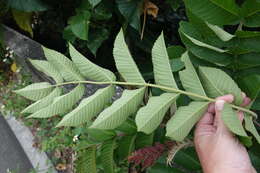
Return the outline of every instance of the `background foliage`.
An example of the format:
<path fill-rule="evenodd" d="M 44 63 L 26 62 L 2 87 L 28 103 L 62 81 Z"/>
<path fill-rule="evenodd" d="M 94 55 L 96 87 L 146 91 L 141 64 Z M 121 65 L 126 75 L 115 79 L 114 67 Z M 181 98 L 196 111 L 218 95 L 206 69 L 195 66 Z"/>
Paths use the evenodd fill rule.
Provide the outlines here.
<path fill-rule="evenodd" d="M 252 106 L 253 111 L 260 111 L 259 85 L 260 81 L 259 61 L 260 49 L 260 22 L 260 3 L 256 0 L 245 1 L 241 0 L 236 1 L 232 0 L 225 1 L 209 0 L 169 0 L 165 1 L 115 0 L 78 0 L 74 1 L 70 0 L 55 1 L 45 0 L 32 0 L 24 2 L 20 0 L 0 1 L 0 16 L 3 23 L 19 30 L 48 47 L 67 54 L 68 50 L 65 44 L 69 41 L 84 55 L 93 62 L 112 71 L 116 71 L 112 54 L 114 40 L 120 28 L 123 27 L 127 44 L 145 80 L 154 82 L 151 59 L 151 50 L 156 38 L 164 31 L 165 39 L 172 70 L 178 86 L 181 87 L 178 72 L 184 68 L 184 64 L 180 59 L 181 54 L 187 49 L 191 60 L 195 67 L 204 65 L 221 69 L 228 73 L 248 95 L 256 100 Z M 118 146 L 128 147 L 137 149 L 152 145 L 157 142 L 164 143 L 163 130 L 158 129 L 153 136 L 148 136 L 141 133 L 118 137 L 125 138 L 127 144 L 118 144 Z M 192 149 L 186 149 L 177 153 L 174 162 L 179 165 L 176 169 L 180 172 L 200 172 L 200 167 Z M 155 165 L 147 170 L 151 172 L 165 172 L 178 171 L 169 168 L 164 164 L 165 156 L 161 157 Z M 254 145 L 250 149 L 253 162 L 259 171 L 259 145 L 253 140 Z M 178 105 L 184 105 L 190 101 L 188 97 L 180 97 L 177 102 Z M 123 168 L 128 166 L 125 162 L 121 163 L 119 158 L 123 156 L 113 155 L 116 161 Z M 159 95 L 163 92 L 153 88 L 152 95 Z M 0 63 L 9 65 L 13 64 L 5 60 Z M 144 144 L 138 144 L 141 139 Z M 2 60 L 7 58 L 1 55 Z M 80 153 L 86 152 L 84 148 Z M 104 135 L 100 140 L 105 140 Z M 130 145 L 135 140 L 135 145 Z M 144 18 L 145 26 L 143 31 Z M 85 141 L 80 139 L 80 143 Z M 123 150 L 118 147 L 117 150 Z"/>

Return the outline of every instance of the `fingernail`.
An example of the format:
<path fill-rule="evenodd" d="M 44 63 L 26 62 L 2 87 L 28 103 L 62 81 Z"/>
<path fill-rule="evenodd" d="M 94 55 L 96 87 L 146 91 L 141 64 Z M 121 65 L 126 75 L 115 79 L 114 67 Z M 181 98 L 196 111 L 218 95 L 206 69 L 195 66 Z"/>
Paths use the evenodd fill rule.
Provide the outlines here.
<path fill-rule="evenodd" d="M 225 102 L 224 100 L 217 100 L 215 104 L 216 109 L 219 111 L 223 110 L 223 109 Z"/>

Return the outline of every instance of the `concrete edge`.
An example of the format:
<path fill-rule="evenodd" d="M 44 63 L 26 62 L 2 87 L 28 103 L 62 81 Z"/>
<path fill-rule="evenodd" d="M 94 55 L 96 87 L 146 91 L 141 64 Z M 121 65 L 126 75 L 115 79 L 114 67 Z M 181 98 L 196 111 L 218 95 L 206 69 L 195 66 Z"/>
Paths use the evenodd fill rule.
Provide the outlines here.
<path fill-rule="evenodd" d="M 34 137 L 29 129 L 30 128 L 28 128 L 20 122 L 16 120 L 14 116 L 8 115 L 10 116 L 4 116 L 8 124 L 14 133 L 20 144 L 24 150 L 32 165 L 37 172 L 38 173 L 57 173 L 52 163 L 48 157 L 45 152 L 41 151 L 33 146 L 34 141 Z"/>

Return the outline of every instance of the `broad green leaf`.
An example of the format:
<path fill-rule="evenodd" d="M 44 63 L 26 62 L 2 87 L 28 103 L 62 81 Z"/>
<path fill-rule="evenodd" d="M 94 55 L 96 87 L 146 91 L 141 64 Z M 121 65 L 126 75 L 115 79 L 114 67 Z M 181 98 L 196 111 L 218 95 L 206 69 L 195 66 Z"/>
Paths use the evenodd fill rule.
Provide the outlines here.
<path fill-rule="evenodd" d="M 30 115 L 29 118 L 47 118 L 55 115 L 64 113 L 71 109 L 81 98 L 83 96 L 85 89 L 83 85 L 78 85 L 78 86 L 73 89 L 73 90 L 66 94 L 55 98 L 52 104 Z"/>
<path fill-rule="evenodd" d="M 102 144 L 101 149 L 101 157 L 102 165 L 106 173 L 114 173 L 114 161 L 113 159 L 114 155 L 115 143 L 116 145 L 115 140 L 108 140 L 110 141 L 106 141 Z"/>
<path fill-rule="evenodd" d="M 108 130 L 96 129 L 89 128 L 88 127 L 87 132 L 90 137 L 92 141 L 102 142 L 113 138 L 118 134 L 114 133 L 116 132 L 112 130 Z"/>
<path fill-rule="evenodd" d="M 195 25 L 190 24 L 192 23 L 184 22 L 180 22 L 180 26 L 179 31 L 182 42 L 184 43 L 187 49 L 197 57 L 199 58 L 218 65 L 227 65 L 231 63 L 232 59 L 232 57 L 227 53 L 223 50 L 219 48 L 221 46 L 226 47 L 225 42 L 224 42 L 217 38 L 219 40 L 217 41 L 213 41 L 217 39 L 213 37 L 211 33 L 205 36 L 200 34 L 199 30 L 196 29 Z M 197 40 L 193 43 L 187 36 L 186 38 L 187 35 L 194 39 Z M 200 42 L 206 44 L 205 46 L 201 46 Z M 209 37 L 211 39 L 207 39 L 206 41 L 205 37 Z M 213 49 L 207 48 L 211 46 L 213 47 Z M 215 51 L 214 49 L 220 49 L 219 51 Z M 196 43 L 198 43 L 199 44 L 194 44 Z M 197 41 L 199 41 L 199 42 L 195 42 Z"/>
<path fill-rule="evenodd" d="M 128 118 L 128 119 L 121 124 L 121 125 L 116 128 L 116 130 L 122 132 L 126 134 L 135 134 L 137 132 L 137 128 L 135 122 L 135 121 L 130 118 Z"/>
<path fill-rule="evenodd" d="M 141 83 L 145 83 L 145 82 L 134 61 L 131 55 L 124 39 L 124 37 L 123 30 L 121 29 L 116 38 L 114 45 L 113 53 L 117 69 L 124 79 L 128 82 Z"/>
<path fill-rule="evenodd" d="M 244 129 L 240 120 L 239 121 L 238 115 L 237 115 L 229 104 L 225 104 L 221 113 L 221 117 L 224 123 L 229 129 L 232 132 L 237 135 L 247 137 L 247 135 Z"/>
<path fill-rule="evenodd" d="M 211 23 L 206 22 L 207 26 L 223 41 L 228 41 L 235 37 L 235 36 L 227 32 L 221 28 L 219 26 L 210 24 Z"/>
<path fill-rule="evenodd" d="M 236 68 L 241 70 L 242 69 L 246 69 L 254 67 L 259 67 L 260 65 L 259 57 L 260 59 L 260 53 L 257 53 L 251 52 L 249 53 L 241 54 L 237 56 L 237 61 L 238 59 L 237 63 Z"/>
<path fill-rule="evenodd" d="M 251 133 L 256 139 L 259 144 L 260 144 L 260 136 L 254 125 L 253 121 L 252 116 L 245 114 L 244 118 L 245 122 L 245 129 Z"/>
<path fill-rule="evenodd" d="M 45 3 L 44 4 L 42 0 L 25 0 L 27 1 L 23 0 L 7 0 L 8 5 L 13 8 L 21 11 L 30 12 L 43 11 L 48 9 L 48 7 Z"/>
<path fill-rule="evenodd" d="M 59 88 L 55 88 L 49 95 L 34 103 L 24 109 L 21 113 L 32 113 L 36 112 L 41 109 L 46 107 L 52 103 L 54 99 L 55 98 L 61 95 L 61 89 Z"/>
<path fill-rule="evenodd" d="M 202 42 L 198 40 L 197 40 L 190 36 L 184 33 L 182 34 L 187 37 L 191 42 L 198 46 L 207 48 L 215 51 L 221 53 L 227 52 L 227 50 L 224 50 L 210 45 Z"/>
<path fill-rule="evenodd" d="M 100 28 L 91 29 L 89 32 L 89 40 L 91 41 L 88 41 L 87 46 L 89 48 L 93 55 L 94 54 L 96 57 L 96 53 L 101 45 L 102 45 L 103 42 L 109 38 L 109 34 L 110 34 L 108 29 L 102 27 L 102 28 L 98 29 Z"/>
<path fill-rule="evenodd" d="M 81 81 L 85 79 L 81 76 L 79 71 L 74 63 L 67 58 L 67 57 L 60 53 L 54 50 L 49 49 L 44 47 L 42 47 L 44 52 L 45 56 L 49 62 L 50 63 L 55 66 L 56 69 L 62 69 L 60 70 L 59 71 L 63 78 L 67 81 L 72 81 L 79 80 Z"/>
<path fill-rule="evenodd" d="M 179 165 L 189 170 L 191 171 L 189 172 L 202 172 L 202 170 L 200 162 L 196 152 L 195 147 L 187 147 L 189 148 L 184 148 L 177 152 L 173 160 L 175 164 Z"/>
<path fill-rule="evenodd" d="M 97 114 L 101 112 L 110 101 L 114 93 L 114 86 L 108 86 L 108 87 L 101 89 L 100 89 L 94 94 L 93 95 L 82 100 L 78 107 L 66 115 L 62 119 L 57 126 L 77 126 L 85 123 L 89 123 L 93 117 L 97 116 Z"/>
<path fill-rule="evenodd" d="M 74 170 L 77 172 L 82 173 L 86 172 L 93 171 L 93 173 L 96 173 L 96 165 L 95 146 L 93 144 L 89 146 L 86 146 L 89 144 L 85 144 L 85 147 L 77 151 L 76 158 L 74 162 Z M 77 144 L 77 149 L 82 147 L 79 147 Z"/>
<path fill-rule="evenodd" d="M 179 72 L 180 79 L 182 83 L 182 84 L 186 91 L 190 92 L 195 93 L 202 96 L 207 96 L 205 92 L 200 79 L 189 57 L 188 52 L 185 52 L 182 56 L 182 60 L 185 64 L 185 70 Z M 202 100 L 195 97 L 190 97 L 194 100 Z"/>
<path fill-rule="evenodd" d="M 231 77 L 229 76 L 223 71 L 219 69 L 208 67 L 199 67 L 199 71 L 200 77 L 202 81 L 203 86 L 208 96 L 214 98 L 228 94 L 232 94 L 235 98 L 235 104 L 237 105 L 241 105 L 243 101 L 242 93 L 240 89 Z"/>
<path fill-rule="evenodd" d="M 93 7 L 94 7 L 99 4 L 102 0 L 88 0 L 89 2 L 92 6 Z"/>
<path fill-rule="evenodd" d="M 141 12 L 142 8 L 143 0 L 130 0 L 132 1 L 126 0 L 116 0 L 116 3 L 120 12 L 124 17 L 127 22 L 135 29 L 138 31 L 140 30 L 140 20 Z"/>
<path fill-rule="evenodd" d="M 39 60 L 30 60 L 30 61 L 35 68 L 40 71 L 51 77 L 55 80 L 56 83 L 62 83 L 63 81 L 63 79 L 59 71 L 51 64 L 47 61 Z"/>
<path fill-rule="evenodd" d="M 143 133 L 149 134 L 153 132 L 160 124 L 162 121 L 164 116 L 167 111 L 177 98 L 180 95 L 178 94 L 168 93 L 164 93 L 163 95 L 151 97 L 148 101 L 147 105 L 141 108 L 137 113 L 135 120 L 137 125 L 138 131 L 145 132 Z"/>
<path fill-rule="evenodd" d="M 32 19 L 33 13 L 31 12 L 27 12 L 19 11 L 12 9 L 12 13 L 13 17 L 15 20 L 15 21 L 20 28 L 25 31 L 31 34 L 30 35 L 32 38 L 33 36 L 32 23 Z"/>
<path fill-rule="evenodd" d="M 238 11 L 239 13 L 239 8 L 236 4 L 234 0 L 224 0 L 226 1 L 220 0 L 184 0 L 186 6 L 184 6 L 190 10 L 190 11 L 203 20 L 213 24 L 220 25 L 232 24 L 238 20 L 239 20 L 239 16 Z"/>
<path fill-rule="evenodd" d="M 247 26 L 248 27 L 259 27 L 260 25 L 260 2 L 259 4 L 256 0 L 252 0 L 248 1 L 248 0 L 242 4 L 241 11 L 241 15 L 243 18 L 243 25 Z"/>
<path fill-rule="evenodd" d="M 163 31 L 161 34 L 155 42 L 153 47 L 152 50 L 152 59 L 154 71 L 154 76 L 156 84 L 157 84 L 169 87 L 178 88 L 173 76 L 170 63 L 169 64 L 169 59 L 165 44 L 163 33 Z"/>
<path fill-rule="evenodd" d="M 127 159 L 127 157 L 131 155 L 131 154 L 134 150 L 135 146 L 135 143 L 136 135 L 131 135 L 133 136 L 122 136 L 118 142 L 118 147 L 117 149 L 119 160 L 123 160 Z"/>
<path fill-rule="evenodd" d="M 47 82 L 41 82 L 39 83 L 35 83 L 25 87 L 26 88 L 24 88 L 17 90 L 14 91 L 15 93 L 20 95 L 28 99 L 35 101 L 39 100 L 45 97 L 52 92 L 53 88 L 54 87 Z"/>
<path fill-rule="evenodd" d="M 176 72 L 180 70 L 184 67 L 184 63 L 181 60 L 181 55 L 185 52 L 185 48 L 181 46 L 169 46 L 171 47 L 167 47 L 167 52 L 169 56 L 171 68 L 172 72 Z"/>
<path fill-rule="evenodd" d="M 86 78 L 91 80 L 100 81 L 114 81 L 116 77 L 115 76 L 112 72 L 99 66 L 95 64 L 90 61 L 79 52 L 70 44 L 69 45 L 70 56 L 71 56 L 73 62 L 79 70 L 82 75 Z"/>
<path fill-rule="evenodd" d="M 113 129 L 121 125 L 127 118 L 127 117 L 136 112 L 140 105 L 142 101 L 145 92 L 145 88 L 139 88 L 141 89 L 131 90 L 124 90 L 122 96 L 117 100 L 109 107 L 102 112 L 100 114 L 97 118 L 93 123 L 91 127 L 91 128 L 104 129 Z"/>
<path fill-rule="evenodd" d="M 74 35 L 83 40 L 88 40 L 88 36 L 89 26 L 91 14 L 90 12 L 85 10 L 86 11 L 79 11 L 77 15 L 70 17 L 69 21 L 68 21 L 70 28 Z"/>
<path fill-rule="evenodd" d="M 184 139 L 189 133 L 192 128 L 195 124 L 205 112 L 209 103 L 207 102 L 199 102 L 196 101 L 192 102 L 187 106 L 185 106 L 179 107 L 175 113 L 172 117 L 167 123 L 166 128 L 166 136 L 167 136 L 174 140 L 179 141 L 183 141 Z"/>
<path fill-rule="evenodd" d="M 154 133 L 152 133 L 148 135 L 141 132 L 138 132 L 136 136 L 135 145 L 135 149 L 138 149 L 150 146 L 152 146 L 152 145 L 154 141 Z"/>

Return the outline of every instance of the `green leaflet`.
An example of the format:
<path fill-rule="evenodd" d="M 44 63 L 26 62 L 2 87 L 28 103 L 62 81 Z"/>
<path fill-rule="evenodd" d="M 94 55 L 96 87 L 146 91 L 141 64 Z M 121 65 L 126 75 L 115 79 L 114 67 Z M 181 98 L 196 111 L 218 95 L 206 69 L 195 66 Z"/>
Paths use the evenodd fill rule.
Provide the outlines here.
<path fill-rule="evenodd" d="M 209 103 L 207 102 L 201 102 L 193 101 L 195 102 L 191 102 L 188 106 L 184 106 L 180 107 L 179 108 L 173 116 L 167 123 L 166 128 L 166 136 L 167 136 L 174 140 L 178 141 L 182 141 L 187 136 L 194 125 L 200 118 L 206 110 Z"/>
<path fill-rule="evenodd" d="M 221 113 L 221 117 L 224 123 L 230 130 L 231 131 L 235 134 L 241 136 L 247 137 L 247 135 L 243 127 L 241 122 L 238 117 L 238 116 L 233 110 L 229 104 L 225 104 Z"/>
<path fill-rule="evenodd" d="M 106 173 L 114 173 L 114 162 L 113 158 L 115 146 L 115 140 L 108 140 L 110 141 L 106 141 L 102 144 L 101 149 L 101 159 L 103 167 Z"/>
<path fill-rule="evenodd" d="M 89 123 L 93 117 L 94 117 L 104 109 L 106 105 L 110 102 L 115 90 L 114 91 L 114 86 L 108 86 L 108 87 L 101 89 L 100 89 L 94 94 L 93 95 L 82 100 L 78 107 L 66 115 L 64 117 L 59 123 L 57 126 L 77 126 L 87 122 Z"/>
<path fill-rule="evenodd" d="M 83 95 L 85 90 L 84 86 L 80 84 L 71 91 L 70 92 L 66 94 L 55 98 L 52 104 L 30 115 L 29 118 L 47 118 L 55 115 L 64 113 L 66 112 L 74 106 L 80 99 Z"/>
<path fill-rule="evenodd" d="M 84 158 L 81 163 L 84 164 L 85 170 L 87 170 L 87 172 L 93 173 L 97 173 L 96 162 L 96 146 L 92 146 L 88 148 L 84 151 L 84 156 L 81 157 Z M 79 172 L 78 169 L 77 172 Z"/>
<path fill-rule="evenodd" d="M 103 142 L 104 141 L 109 140 L 116 137 L 117 134 L 116 133 L 114 130 L 106 130 L 98 129 L 88 128 L 87 131 L 89 138 L 90 136 L 91 141 L 99 142 Z"/>
<path fill-rule="evenodd" d="M 56 69 L 61 69 L 59 70 L 63 78 L 67 81 L 83 80 L 85 79 L 81 76 L 79 71 L 74 63 L 70 61 L 67 57 L 60 53 L 56 51 L 43 47 L 42 46 L 45 56 L 50 63 L 55 66 Z"/>
<path fill-rule="evenodd" d="M 21 112 L 22 113 L 32 113 L 36 112 L 41 109 L 46 107 L 52 103 L 54 99 L 55 98 L 61 95 L 61 89 L 59 88 L 55 88 L 49 95 L 34 103 L 30 105 Z"/>
<path fill-rule="evenodd" d="M 181 58 L 182 60 L 185 64 L 185 70 L 179 72 L 180 79 L 182 83 L 182 84 L 186 91 L 192 92 L 203 96 L 207 96 L 205 92 L 200 79 L 189 57 L 188 52 L 185 52 L 182 56 Z M 201 99 L 193 97 L 190 97 L 194 100 L 201 100 Z"/>
<path fill-rule="evenodd" d="M 52 92 L 53 88 L 54 87 L 47 82 L 41 82 L 39 83 L 35 83 L 25 87 L 26 88 L 24 88 L 17 90 L 14 91 L 15 93 L 20 95 L 26 98 L 31 100 L 36 101 L 45 97 Z"/>
<path fill-rule="evenodd" d="M 242 94 L 241 90 L 240 89 L 230 76 L 229 76 L 223 71 L 219 69 L 208 67 L 199 67 L 199 71 L 200 77 L 203 82 L 203 86 L 206 92 L 209 97 L 216 98 L 216 97 L 228 94 L 232 94 L 235 98 L 235 104 L 237 105 L 241 105 L 243 101 Z"/>
<path fill-rule="evenodd" d="M 135 122 L 135 121 L 130 118 L 127 119 L 127 120 L 123 122 L 120 126 L 118 126 L 115 130 L 122 132 L 126 134 L 135 134 L 137 132 L 137 128 Z"/>
<path fill-rule="evenodd" d="M 163 31 L 157 40 L 156 40 L 152 49 L 152 58 L 154 74 L 155 81 L 157 84 L 169 87 L 178 88 L 173 76 L 170 63 L 169 60 L 168 54 L 166 48 L 163 33 Z"/>
<path fill-rule="evenodd" d="M 70 55 L 74 64 L 76 65 L 82 75 L 86 78 L 91 80 L 100 81 L 115 81 L 115 76 L 112 72 L 97 65 L 93 63 L 86 58 L 79 52 L 74 48 L 72 44 L 69 44 L 69 47 Z"/>
<path fill-rule="evenodd" d="M 223 42 L 215 36 L 205 23 L 202 23 L 199 28 L 198 30 L 195 23 L 193 26 L 191 23 L 185 22 L 180 22 L 180 26 L 179 30 L 180 36 L 182 41 L 190 52 L 199 58 L 215 64 L 225 66 L 231 63 L 232 59 L 232 58 L 229 54 L 225 52 L 225 50 L 220 49 L 219 51 L 215 51 L 219 49 L 218 47 L 220 47 L 225 46 Z M 195 42 L 194 44 L 188 37 L 185 36 L 192 36 L 193 42 L 195 38 Z M 207 44 L 205 46 L 201 46 L 201 43 Z M 213 49 L 207 48 L 213 45 Z M 206 35 L 202 35 L 201 32 L 205 34 L 208 34 Z M 207 39 L 205 38 L 210 37 Z"/>
<path fill-rule="evenodd" d="M 181 33 L 188 38 L 191 42 L 198 46 L 204 47 L 215 51 L 221 53 L 227 52 L 227 50 L 224 50 L 213 46 L 202 42 L 198 40 L 197 40 L 190 36 L 184 33 Z"/>
<path fill-rule="evenodd" d="M 187 8 L 193 13 L 200 18 L 213 24 L 220 25 L 230 24 L 236 22 L 239 18 L 238 12 L 238 8 L 234 0 L 224 0 L 226 1 L 220 0 L 184 0 L 185 4 L 186 9 Z"/>
<path fill-rule="evenodd" d="M 153 132 L 160 124 L 162 121 L 164 116 L 167 111 L 177 98 L 180 95 L 178 94 L 168 93 L 164 93 L 163 95 L 151 97 L 148 101 L 147 105 L 141 108 L 137 113 L 135 120 L 137 125 L 138 131 L 145 132 L 143 133 L 149 134 Z"/>
<path fill-rule="evenodd" d="M 59 71 L 56 70 L 54 66 L 47 61 L 39 60 L 30 60 L 30 61 L 35 68 L 40 71 L 53 78 L 56 83 L 60 83 L 63 82 L 63 79 Z"/>
<path fill-rule="evenodd" d="M 251 133 L 256 139 L 259 144 L 260 144 L 260 137 L 258 133 L 258 132 L 255 127 L 251 116 L 246 114 L 245 114 L 244 118 L 245 122 L 245 129 Z"/>
<path fill-rule="evenodd" d="M 211 23 L 206 22 L 207 26 L 223 41 L 228 41 L 235 37 L 235 36 L 227 32 L 221 28 L 219 26 L 210 24 Z"/>
<path fill-rule="evenodd" d="M 119 160 L 124 160 L 128 158 L 134 150 L 135 148 L 135 143 L 136 135 L 131 135 L 133 136 L 122 136 L 118 142 L 118 146 L 117 151 L 119 154 L 118 153 Z"/>
<path fill-rule="evenodd" d="M 102 112 L 100 114 L 94 122 L 90 128 L 105 129 L 113 129 L 121 125 L 127 118 L 129 116 L 137 111 L 141 103 L 144 96 L 145 90 L 144 86 L 143 88 L 138 89 L 134 90 L 124 90 L 122 96 L 111 105 L 111 106 L 107 108 Z"/>
<path fill-rule="evenodd" d="M 140 83 L 145 83 L 145 82 L 134 61 L 131 55 L 124 39 L 123 30 L 121 29 L 116 38 L 114 45 L 113 53 L 117 69 L 122 76 L 127 82 Z"/>

